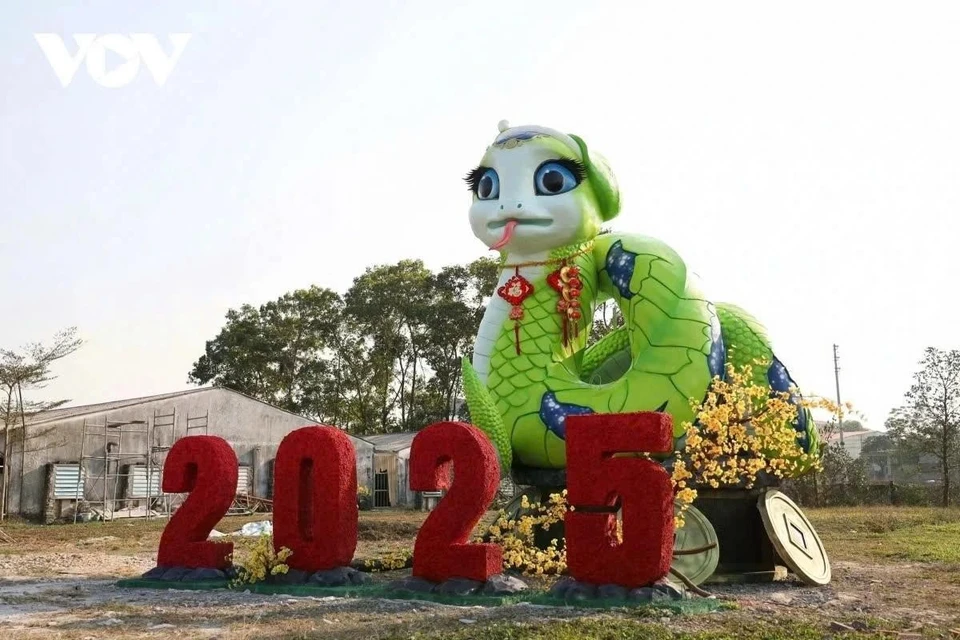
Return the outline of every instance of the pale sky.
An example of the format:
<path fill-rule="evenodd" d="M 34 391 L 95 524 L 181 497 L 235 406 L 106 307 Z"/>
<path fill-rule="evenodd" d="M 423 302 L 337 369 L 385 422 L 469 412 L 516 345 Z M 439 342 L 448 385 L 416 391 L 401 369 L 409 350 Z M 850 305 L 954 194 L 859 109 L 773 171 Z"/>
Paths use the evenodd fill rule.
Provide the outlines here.
<path fill-rule="evenodd" d="M 578 135 L 608 159 L 621 185 L 623 208 L 613 230 L 651 235 L 671 244 L 699 275 L 708 298 L 740 304 L 767 326 L 779 356 L 804 391 L 834 396 L 832 343 L 840 344 L 842 395 L 866 414 L 866 425 L 877 428 L 901 399 L 924 347 L 960 348 L 959 257 L 953 250 L 960 233 L 960 4 L 949 2 L 703 2 L 501 1 L 233 2 L 35 2 L 0 7 L 0 253 L 4 261 L 0 347 L 47 340 L 59 329 L 76 324 L 87 345 L 56 368 L 60 378 L 43 393 L 81 404 L 184 389 L 190 367 L 222 325 L 227 308 L 264 302 L 311 283 L 343 291 L 365 266 L 418 257 L 434 268 L 485 255 L 468 224 L 469 193 L 461 179 L 496 135 L 498 120 L 547 126 Z M 169 53 L 171 32 L 193 34 L 165 85 L 158 87 L 144 68 L 130 86 L 110 89 L 95 84 L 82 65 L 68 88 L 61 86 L 33 34 L 59 33 L 74 53 L 73 33 L 153 33 Z"/>

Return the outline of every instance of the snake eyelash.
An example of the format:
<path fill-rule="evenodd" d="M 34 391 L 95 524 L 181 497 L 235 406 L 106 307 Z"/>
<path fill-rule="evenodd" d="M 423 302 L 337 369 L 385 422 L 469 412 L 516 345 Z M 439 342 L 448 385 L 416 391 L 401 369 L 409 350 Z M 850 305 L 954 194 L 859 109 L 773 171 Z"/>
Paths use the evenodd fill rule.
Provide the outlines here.
<path fill-rule="evenodd" d="M 482 165 L 480 165 L 469 172 L 464 178 L 468 185 L 469 191 L 476 192 L 480 181 L 484 173 L 489 168 Z"/>
<path fill-rule="evenodd" d="M 586 180 L 587 174 L 586 166 L 580 160 L 565 158 L 559 158 L 553 161 L 563 166 L 572 172 L 577 177 L 579 182 Z"/>

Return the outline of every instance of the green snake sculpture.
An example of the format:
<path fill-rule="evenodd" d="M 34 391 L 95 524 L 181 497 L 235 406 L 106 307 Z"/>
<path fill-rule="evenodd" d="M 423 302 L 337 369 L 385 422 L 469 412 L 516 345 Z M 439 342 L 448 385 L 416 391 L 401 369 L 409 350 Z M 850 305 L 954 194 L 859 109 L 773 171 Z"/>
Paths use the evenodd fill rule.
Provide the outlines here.
<path fill-rule="evenodd" d="M 753 369 L 757 382 L 799 398 L 789 373 L 774 354 L 764 328 L 744 310 L 731 305 L 710 302 L 698 289 L 682 258 L 665 243 L 646 236 L 601 232 L 601 225 L 620 213 L 620 191 L 608 164 L 578 137 L 540 126 L 512 127 L 501 121 L 500 132 L 479 163 L 466 177 L 474 198 L 469 217 L 474 235 L 492 250 L 500 251 L 500 277 L 476 336 L 473 361 L 463 360 L 464 389 L 471 420 L 496 444 L 504 474 L 514 466 L 553 469 L 565 468 L 565 419 L 573 414 L 663 411 L 673 416 L 675 447 L 682 447 L 684 422 L 696 419 L 690 399 L 703 399 L 714 376 L 725 377 L 727 362 L 737 367 L 763 359 L 770 367 Z M 611 298 L 617 304 L 625 323 L 588 348 L 587 340 L 596 306 Z M 805 453 L 818 450 L 817 430 L 808 409 L 800 408 L 796 422 L 783 428 L 795 429 L 798 443 Z"/>

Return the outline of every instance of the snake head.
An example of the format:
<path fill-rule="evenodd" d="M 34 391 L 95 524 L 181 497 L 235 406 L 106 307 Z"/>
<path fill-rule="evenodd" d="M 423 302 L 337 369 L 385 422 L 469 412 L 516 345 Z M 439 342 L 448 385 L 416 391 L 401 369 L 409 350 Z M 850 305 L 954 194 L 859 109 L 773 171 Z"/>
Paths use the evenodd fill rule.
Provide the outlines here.
<path fill-rule="evenodd" d="M 602 223 L 615 217 L 620 210 L 619 191 L 614 176 L 601 156 L 589 151 L 582 139 L 549 128 L 532 125 L 513 127 L 501 121 L 500 132 L 479 163 L 465 178 L 474 198 L 468 215 L 474 235 L 490 248 L 516 255 L 532 255 L 592 239 L 599 233 Z"/>

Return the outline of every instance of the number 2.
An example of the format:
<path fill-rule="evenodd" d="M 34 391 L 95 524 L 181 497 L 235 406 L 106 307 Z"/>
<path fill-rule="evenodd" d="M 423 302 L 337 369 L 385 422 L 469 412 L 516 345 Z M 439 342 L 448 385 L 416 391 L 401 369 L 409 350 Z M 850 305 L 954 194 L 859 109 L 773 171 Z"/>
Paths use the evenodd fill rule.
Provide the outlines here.
<path fill-rule="evenodd" d="M 499 484 L 499 465 L 497 455 L 487 436 L 473 425 L 457 422 L 438 422 L 425 428 L 416 435 L 411 445 L 410 460 L 410 488 L 414 491 L 433 491 L 449 489 L 447 494 L 431 512 L 419 531 L 415 542 L 412 574 L 434 582 L 441 582 L 456 577 L 482 581 L 502 571 L 502 549 L 496 544 L 467 544 L 468 537 L 493 500 Z M 450 471 L 451 463 L 455 477 L 451 486 Z"/>
<path fill-rule="evenodd" d="M 166 493 L 190 493 L 184 503 L 177 509 L 163 531 L 158 548 L 157 565 L 165 567 L 211 568 L 224 569 L 230 566 L 229 556 L 233 550 L 233 543 L 219 543 L 206 540 L 211 531 L 225 514 L 233 502 L 238 482 L 238 460 L 232 448 L 224 439 L 214 436 L 190 436 L 178 440 L 169 451 L 162 471 L 162 490 Z"/>

